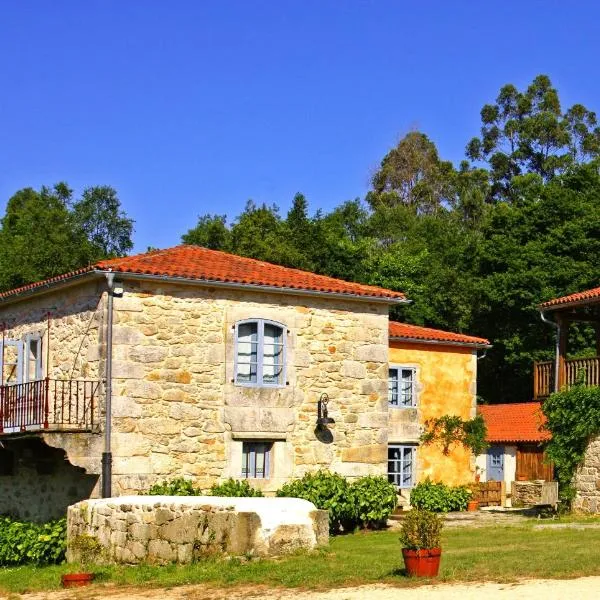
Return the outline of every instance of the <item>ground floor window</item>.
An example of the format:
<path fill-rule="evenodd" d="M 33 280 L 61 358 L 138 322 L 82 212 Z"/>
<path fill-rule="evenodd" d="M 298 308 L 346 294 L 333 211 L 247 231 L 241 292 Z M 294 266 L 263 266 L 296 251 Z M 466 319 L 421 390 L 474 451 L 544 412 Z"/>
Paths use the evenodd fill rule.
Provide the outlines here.
<path fill-rule="evenodd" d="M 412 488 L 415 484 L 416 462 L 416 446 L 408 445 L 390 445 L 388 448 L 388 480 L 392 483 L 401 488 Z"/>
<path fill-rule="evenodd" d="M 267 479 L 270 477 L 272 446 L 272 442 L 268 442 L 262 441 L 258 442 L 252 441 L 244 441 L 242 445 L 242 463 L 241 478 Z"/>

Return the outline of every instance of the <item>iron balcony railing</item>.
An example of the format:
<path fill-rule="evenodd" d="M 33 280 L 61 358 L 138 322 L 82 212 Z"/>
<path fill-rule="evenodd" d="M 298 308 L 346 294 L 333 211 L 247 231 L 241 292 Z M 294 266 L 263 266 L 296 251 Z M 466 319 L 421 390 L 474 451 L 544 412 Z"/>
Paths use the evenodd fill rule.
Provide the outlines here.
<path fill-rule="evenodd" d="M 563 374 L 559 379 L 559 383 L 561 387 L 569 388 L 581 378 L 584 384 L 588 386 L 596 385 L 600 385 L 600 356 L 587 358 L 571 359 L 564 360 Z M 534 362 L 534 399 L 544 398 L 550 395 L 554 390 L 555 372 L 554 361 Z"/>
<path fill-rule="evenodd" d="M 0 434 L 12 433 L 43 429 L 66 431 L 92 431 L 98 424 L 98 400 L 101 382 L 97 380 L 63 380 L 47 378 L 26 383 L 0 386 Z"/>

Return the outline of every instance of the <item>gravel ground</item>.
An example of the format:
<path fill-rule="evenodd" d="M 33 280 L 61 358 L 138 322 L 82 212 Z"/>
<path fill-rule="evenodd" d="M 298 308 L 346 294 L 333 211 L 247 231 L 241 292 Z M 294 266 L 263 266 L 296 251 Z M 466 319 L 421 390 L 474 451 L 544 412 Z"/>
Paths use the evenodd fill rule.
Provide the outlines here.
<path fill-rule="evenodd" d="M 303 592 L 296 590 L 275 590 L 271 588 L 263 587 L 224 589 L 196 585 L 179 587 L 168 589 L 92 587 L 76 590 L 5 596 L 9 600 L 103 600 L 107 597 L 116 600 L 306 600 L 479 600 L 486 597 L 495 600 L 568 600 L 572 599 L 589 600 L 600 598 L 600 577 L 586 577 L 569 580 L 525 580 L 513 583 L 448 584 L 410 588 L 398 588 L 386 585 L 372 585 L 331 590 L 324 592 Z"/>

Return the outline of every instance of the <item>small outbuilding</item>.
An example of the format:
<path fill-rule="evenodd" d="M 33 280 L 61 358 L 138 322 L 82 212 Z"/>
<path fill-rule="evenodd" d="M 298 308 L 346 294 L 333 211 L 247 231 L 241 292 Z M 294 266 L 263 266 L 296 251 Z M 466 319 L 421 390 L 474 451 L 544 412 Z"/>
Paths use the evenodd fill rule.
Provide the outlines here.
<path fill-rule="evenodd" d="M 481 481 L 504 481 L 508 491 L 513 481 L 554 481 L 554 465 L 547 460 L 543 445 L 550 437 L 549 432 L 543 429 L 545 418 L 541 410 L 541 403 L 535 402 L 491 405 L 480 405 L 477 410 L 484 418 L 487 428 L 487 441 L 489 445 L 486 453 L 478 456 L 476 460 L 477 471 Z"/>

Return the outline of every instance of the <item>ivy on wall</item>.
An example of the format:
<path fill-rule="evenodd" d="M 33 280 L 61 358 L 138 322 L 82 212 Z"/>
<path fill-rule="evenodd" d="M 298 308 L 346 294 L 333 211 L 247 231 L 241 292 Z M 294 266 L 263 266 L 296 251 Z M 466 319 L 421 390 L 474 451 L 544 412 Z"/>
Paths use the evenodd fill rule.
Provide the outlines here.
<path fill-rule="evenodd" d="M 425 422 L 425 430 L 420 439 L 423 444 L 428 445 L 433 443 L 437 443 L 441 444 L 444 455 L 448 455 L 452 446 L 456 444 L 460 444 L 466 448 L 470 449 L 475 455 L 483 453 L 487 449 L 488 445 L 486 441 L 487 429 L 483 418 L 480 414 L 469 420 L 464 420 L 460 417 L 455 415 L 445 415 L 441 417 L 429 419 Z"/>
<path fill-rule="evenodd" d="M 546 447 L 547 456 L 553 461 L 556 467 L 558 479 L 562 487 L 569 487 L 572 481 L 578 466 L 583 462 L 587 448 L 591 440 L 600 433 L 600 387 L 596 386 L 587 387 L 581 383 L 569 389 L 550 395 L 543 403 L 542 410 L 548 420 L 545 426 L 552 436 Z"/>

